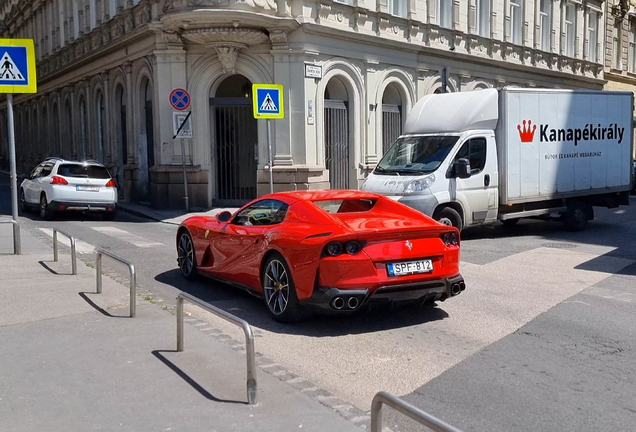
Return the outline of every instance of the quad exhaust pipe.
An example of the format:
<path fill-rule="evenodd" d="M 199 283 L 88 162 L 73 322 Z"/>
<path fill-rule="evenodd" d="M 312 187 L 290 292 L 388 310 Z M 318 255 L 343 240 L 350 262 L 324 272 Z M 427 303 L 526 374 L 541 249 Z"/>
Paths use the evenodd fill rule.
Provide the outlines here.
<path fill-rule="evenodd" d="M 348 309 L 353 310 L 357 308 L 360 303 L 359 299 L 355 296 L 348 297 L 342 297 L 338 296 L 333 299 L 332 303 L 332 307 L 337 310 Z"/>
<path fill-rule="evenodd" d="M 451 294 L 454 296 L 458 295 L 461 291 L 461 288 L 460 283 L 453 283 L 451 287 Z"/>
<path fill-rule="evenodd" d="M 336 297 L 333 301 L 332 306 L 337 310 L 342 310 L 345 305 L 345 300 L 341 297 Z"/>

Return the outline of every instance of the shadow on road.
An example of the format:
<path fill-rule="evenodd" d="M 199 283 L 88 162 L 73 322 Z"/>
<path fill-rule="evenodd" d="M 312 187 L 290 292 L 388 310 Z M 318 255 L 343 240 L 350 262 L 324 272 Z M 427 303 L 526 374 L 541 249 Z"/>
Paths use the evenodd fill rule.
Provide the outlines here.
<path fill-rule="evenodd" d="M 438 307 L 432 306 L 412 305 L 398 306 L 391 308 L 376 309 L 369 311 L 364 310 L 350 315 L 320 315 L 316 314 L 308 315 L 306 319 L 295 323 L 279 323 L 272 319 L 263 300 L 252 295 L 238 288 L 202 277 L 193 281 L 185 280 L 177 268 L 160 274 L 155 277 L 156 281 L 177 288 L 249 322 L 252 326 L 276 333 L 292 334 L 313 337 L 328 337 L 375 332 L 424 324 L 428 322 L 441 320 L 450 316 L 442 308 L 443 303 L 439 303 Z"/>

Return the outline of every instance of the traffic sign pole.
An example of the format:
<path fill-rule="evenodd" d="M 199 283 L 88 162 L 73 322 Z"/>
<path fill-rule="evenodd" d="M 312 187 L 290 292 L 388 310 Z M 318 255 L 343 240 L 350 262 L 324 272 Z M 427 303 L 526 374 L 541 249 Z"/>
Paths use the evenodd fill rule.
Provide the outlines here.
<path fill-rule="evenodd" d="M 16 158 L 14 124 L 13 101 L 13 93 L 7 93 L 7 109 L 8 131 L 10 166 L 11 195 L 12 209 L 12 216 L 13 220 L 18 221 L 18 208 L 17 177 Z M 20 234 L 19 226 L 13 224 L 14 248 L 14 253 L 20 256 L 21 252 Z"/>
<path fill-rule="evenodd" d="M 273 165 L 272 156 L 271 133 L 271 120 L 267 118 L 267 130 L 268 152 L 269 174 L 270 189 L 270 193 L 273 193 Z"/>

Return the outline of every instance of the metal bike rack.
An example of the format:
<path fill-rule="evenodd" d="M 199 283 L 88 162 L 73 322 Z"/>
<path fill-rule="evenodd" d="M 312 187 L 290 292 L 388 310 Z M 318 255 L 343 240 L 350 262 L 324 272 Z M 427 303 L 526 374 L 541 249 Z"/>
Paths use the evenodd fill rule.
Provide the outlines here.
<path fill-rule="evenodd" d="M 69 238 L 71 246 L 71 252 L 72 274 L 77 276 L 76 251 L 76 242 L 74 237 L 56 227 L 53 230 L 53 245 L 54 261 L 57 262 L 58 260 L 58 239 L 57 237 L 58 233 L 63 235 Z"/>
<path fill-rule="evenodd" d="M 247 396 L 249 405 L 257 405 L 257 392 L 256 369 L 254 342 L 254 337 L 250 325 L 245 321 L 231 314 L 197 298 L 187 293 L 181 292 L 177 298 L 177 351 L 180 352 L 184 350 L 184 323 L 183 304 L 185 299 L 215 315 L 242 328 L 245 334 L 246 342 L 247 372 Z"/>
<path fill-rule="evenodd" d="M 382 406 L 385 404 L 434 431 L 439 432 L 461 432 L 460 430 L 440 420 L 387 392 L 381 391 L 374 396 L 371 407 L 371 432 L 381 432 L 382 428 Z"/>
<path fill-rule="evenodd" d="M 20 224 L 16 221 L 12 219 L 1 219 L 0 223 L 9 223 L 13 224 L 13 237 L 14 255 L 21 255 L 21 247 L 20 228 Z"/>
<path fill-rule="evenodd" d="M 135 268 L 133 264 L 111 253 L 98 248 L 96 252 L 96 266 L 97 288 L 97 294 L 102 294 L 102 256 L 105 255 L 128 266 L 130 273 L 130 317 L 133 318 L 136 314 L 136 277 Z"/>

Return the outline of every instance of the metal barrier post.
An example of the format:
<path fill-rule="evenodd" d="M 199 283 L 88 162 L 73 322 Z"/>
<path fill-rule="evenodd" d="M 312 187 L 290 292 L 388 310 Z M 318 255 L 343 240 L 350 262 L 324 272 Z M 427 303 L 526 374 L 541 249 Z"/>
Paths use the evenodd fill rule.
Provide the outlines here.
<path fill-rule="evenodd" d="M 58 239 L 57 237 L 58 233 L 62 234 L 69 238 L 71 247 L 71 254 L 72 274 L 77 276 L 76 242 L 74 237 L 56 227 L 53 230 L 53 245 L 54 261 L 57 262 L 58 260 Z"/>
<path fill-rule="evenodd" d="M 128 266 L 130 274 L 130 317 L 132 318 L 136 316 L 136 275 L 135 268 L 133 264 L 111 253 L 98 248 L 96 252 L 97 282 L 97 293 L 102 294 L 102 255 L 105 255 Z"/>
<path fill-rule="evenodd" d="M 20 224 L 16 220 L 10 219 L 4 219 L 0 221 L 0 223 L 11 223 L 13 226 L 13 237 L 14 255 L 21 255 L 21 236 L 20 238 L 21 229 Z"/>
<path fill-rule="evenodd" d="M 244 332 L 246 340 L 247 374 L 247 398 L 250 405 L 257 405 L 257 391 L 256 368 L 254 342 L 254 337 L 250 325 L 245 321 L 227 312 L 197 298 L 187 293 L 181 292 L 177 298 L 177 351 L 180 352 L 184 350 L 184 321 L 183 304 L 185 299 L 201 307 L 211 313 L 242 328 Z"/>
<path fill-rule="evenodd" d="M 381 391 L 374 396 L 371 407 L 371 432 L 381 432 L 382 428 L 382 408 L 383 404 L 388 405 L 398 411 L 432 430 L 439 432 L 461 432 L 460 430 L 440 420 L 387 392 Z"/>

